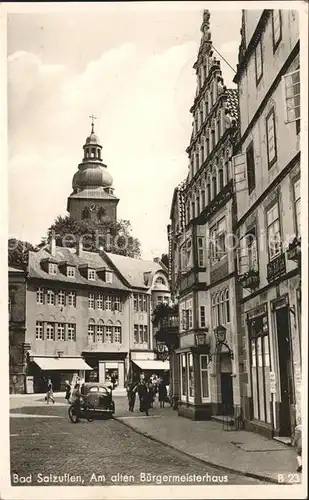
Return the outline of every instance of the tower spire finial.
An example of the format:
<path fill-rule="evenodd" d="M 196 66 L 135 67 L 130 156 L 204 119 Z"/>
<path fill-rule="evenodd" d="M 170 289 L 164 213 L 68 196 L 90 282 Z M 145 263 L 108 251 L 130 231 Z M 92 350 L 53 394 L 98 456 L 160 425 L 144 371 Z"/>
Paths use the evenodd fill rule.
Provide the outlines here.
<path fill-rule="evenodd" d="M 94 133 L 94 120 L 98 118 L 92 114 L 92 115 L 89 116 L 90 119 L 91 117 L 91 128 L 92 126 L 91 130 L 91 133 Z"/>

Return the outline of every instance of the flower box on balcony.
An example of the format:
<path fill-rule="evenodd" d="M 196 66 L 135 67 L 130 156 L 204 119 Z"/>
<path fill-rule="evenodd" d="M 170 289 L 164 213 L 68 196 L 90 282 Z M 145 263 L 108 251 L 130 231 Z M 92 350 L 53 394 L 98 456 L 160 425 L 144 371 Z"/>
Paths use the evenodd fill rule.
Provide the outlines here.
<path fill-rule="evenodd" d="M 259 284 L 259 280 L 260 280 L 259 276 L 259 272 L 256 270 L 251 270 L 239 277 L 239 280 L 241 284 L 244 288 L 250 288 L 248 289 L 256 288 Z"/>
<path fill-rule="evenodd" d="M 287 256 L 288 260 L 291 260 L 295 262 L 299 265 L 301 260 L 301 237 L 295 237 L 293 241 L 289 244 L 289 246 L 287 250 Z"/>

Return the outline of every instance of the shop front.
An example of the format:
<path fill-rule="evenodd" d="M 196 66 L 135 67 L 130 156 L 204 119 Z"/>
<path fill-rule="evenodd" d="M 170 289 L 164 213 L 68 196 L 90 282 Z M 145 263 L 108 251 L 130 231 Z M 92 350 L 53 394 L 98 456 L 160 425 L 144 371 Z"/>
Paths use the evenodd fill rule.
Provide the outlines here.
<path fill-rule="evenodd" d="M 125 379 L 127 355 L 125 352 L 121 353 L 84 353 L 87 363 L 92 367 L 93 371 L 86 374 L 86 382 L 91 382 L 89 381 L 104 383 L 108 382 L 113 384 L 114 388 L 123 388 L 125 383 Z"/>
<path fill-rule="evenodd" d="M 59 391 L 63 392 L 65 389 L 66 381 L 70 382 L 76 373 L 83 381 L 92 370 L 92 367 L 88 365 L 82 357 L 66 357 L 62 356 L 58 357 L 36 356 L 29 355 L 27 359 L 27 374 L 26 393 L 41 393 L 46 392 L 48 379 L 51 379 L 54 391 Z"/>
<path fill-rule="evenodd" d="M 209 345 L 203 346 L 193 346 L 179 349 L 176 351 L 180 369 L 180 399 L 178 405 L 178 412 L 179 416 L 187 417 L 193 420 L 203 420 L 210 419 L 212 414 L 210 372 L 210 363 L 211 359 Z"/>

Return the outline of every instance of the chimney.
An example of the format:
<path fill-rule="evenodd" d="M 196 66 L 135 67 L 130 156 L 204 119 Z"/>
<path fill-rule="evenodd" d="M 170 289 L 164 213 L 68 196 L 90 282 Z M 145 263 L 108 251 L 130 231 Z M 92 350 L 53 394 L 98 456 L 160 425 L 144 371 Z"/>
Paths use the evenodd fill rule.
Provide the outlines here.
<path fill-rule="evenodd" d="M 83 246 L 82 237 L 80 237 L 77 242 L 76 253 L 77 256 L 81 256 L 83 252 Z"/>
<path fill-rule="evenodd" d="M 159 257 L 155 257 L 154 259 L 153 257 L 153 262 L 158 263 L 159 265 L 160 261 L 160 258 Z"/>
<path fill-rule="evenodd" d="M 51 256 L 55 256 L 56 254 L 56 242 L 55 233 L 53 230 L 52 233 L 50 241 L 50 252 Z"/>

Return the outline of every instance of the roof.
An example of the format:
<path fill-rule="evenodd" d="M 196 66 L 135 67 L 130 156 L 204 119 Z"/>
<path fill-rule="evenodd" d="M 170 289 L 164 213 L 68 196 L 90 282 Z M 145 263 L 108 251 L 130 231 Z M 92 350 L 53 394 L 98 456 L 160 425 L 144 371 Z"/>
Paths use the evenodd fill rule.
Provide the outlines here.
<path fill-rule="evenodd" d="M 94 269 L 102 269 L 103 266 L 109 269 L 109 267 L 104 259 L 103 253 L 93 252 L 88 252 L 83 250 L 82 255 L 78 256 L 75 248 L 60 247 L 56 247 L 55 257 L 54 255 L 53 258 L 58 263 L 65 261 L 70 265 L 76 266 L 76 274 L 74 279 L 68 277 L 58 269 L 57 274 L 53 276 L 41 268 L 41 261 L 51 256 L 51 255 L 47 246 L 36 252 L 29 252 L 28 278 L 44 279 L 57 282 L 59 281 L 69 283 L 72 285 L 78 284 L 96 286 L 104 288 L 128 290 L 130 289 L 121 281 L 121 279 L 116 272 L 112 284 L 106 283 L 101 280 L 96 276 L 96 279 L 90 281 L 80 274 L 78 267 L 85 264 Z"/>
<path fill-rule="evenodd" d="M 24 271 L 22 269 L 9 266 L 8 269 L 9 272 L 13 272 L 24 273 Z"/>
<path fill-rule="evenodd" d="M 236 89 L 226 89 L 227 95 L 227 108 L 229 111 L 233 119 L 234 118 L 237 122 L 239 118 L 239 113 L 238 94 L 238 90 Z"/>
<path fill-rule="evenodd" d="M 110 193 L 111 192 L 106 192 L 103 187 L 100 187 L 96 188 L 86 188 L 76 193 L 73 192 L 69 197 L 70 198 L 91 199 L 89 200 L 98 199 L 110 199 L 117 200 L 116 196 Z"/>
<path fill-rule="evenodd" d="M 119 271 L 130 285 L 130 286 L 138 288 L 148 288 L 145 283 L 145 279 L 144 275 L 147 273 L 151 273 L 153 274 L 159 271 L 166 273 L 165 269 L 157 262 L 138 259 L 110 253 L 106 253 L 106 254 L 113 264 Z M 150 284 L 150 281 L 147 282 Z"/>

